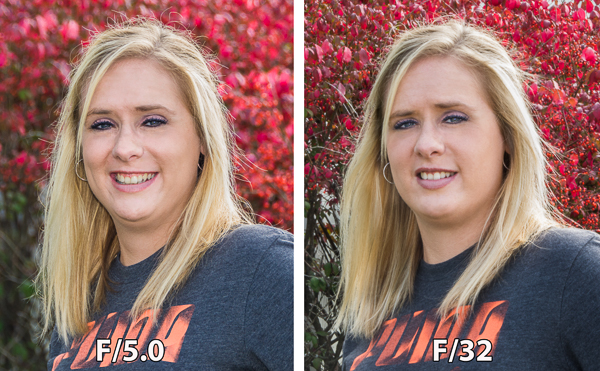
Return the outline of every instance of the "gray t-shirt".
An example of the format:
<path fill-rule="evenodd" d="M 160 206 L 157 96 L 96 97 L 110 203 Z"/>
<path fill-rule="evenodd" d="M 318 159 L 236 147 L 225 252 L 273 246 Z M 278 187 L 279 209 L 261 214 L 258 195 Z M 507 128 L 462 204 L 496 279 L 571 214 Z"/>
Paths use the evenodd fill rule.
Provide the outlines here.
<path fill-rule="evenodd" d="M 126 267 L 116 258 L 109 269 L 109 277 L 118 284 L 113 286 L 117 291 L 107 293 L 107 301 L 101 312 L 93 317 L 89 333 L 65 346 L 54 331 L 52 338 L 48 370 L 88 369 L 108 368 L 119 370 L 292 370 L 293 363 L 293 235 L 278 229 L 256 225 L 238 227 L 207 252 L 186 283 L 162 309 L 155 326 L 152 326 L 152 314 L 149 310 L 132 324 L 127 314 L 158 260 L 160 251 L 139 263 Z M 123 357 L 132 356 L 125 349 L 125 344 L 136 349 L 135 361 L 124 362 Z M 98 339 L 109 339 L 100 341 L 111 344 L 99 344 Z M 100 350 L 101 361 L 96 360 Z"/>
<path fill-rule="evenodd" d="M 521 249 L 510 261 L 497 279 L 482 292 L 467 320 L 462 323 L 453 315 L 441 318 L 436 314 L 436 308 L 468 263 L 472 248 L 443 263 L 432 265 L 421 262 L 414 286 L 415 294 L 410 304 L 385 323 L 373 339 L 348 338 L 343 345 L 343 371 L 432 370 L 462 371 L 491 369 L 500 370 L 600 370 L 600 342 L 597 337 L 600 332 L 600 235 L 592 232 L 572 229 L 554 229 L 544 233 L 535 242 Z"/>

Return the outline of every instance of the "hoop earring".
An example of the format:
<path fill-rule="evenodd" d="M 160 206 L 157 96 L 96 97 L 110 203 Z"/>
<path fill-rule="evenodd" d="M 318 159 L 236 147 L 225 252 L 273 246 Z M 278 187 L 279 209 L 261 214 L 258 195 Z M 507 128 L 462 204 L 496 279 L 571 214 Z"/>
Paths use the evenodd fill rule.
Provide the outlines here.
<path fill-rule="evenodd" d="M 197 165 L 199 170 L 198 171 L 198 177 L 202 174 L 203 168 L 205 161 L 205 157 L 201 152 L 199 159 L 199 161 Z"/>
<path fill-rule="evenodd" d="M 385 174 L 386 167 L 387 168 L 390 164 L 389 162 L 384 166 L 383 171 L 383 176 L 386 181 L 390 184 L 394 184 L 394 182 L 389 181 Z"/>
<path fill-rule="evenodd" d="M 506 151 L 504 154 L 503 161 L 503 165 L 506 171 L 509 171 L 510 169 L 508 165 L 507 167 L 507 161 L 510 166 L 511 160 L 510 156 Z"/>
<path fill-rule="evenodd" d="M 87 182 L 87 180 L 82 178 L 83 177 L 79 176 L 77 169 L 79 164 L 80 163 L 84 160 L 82 159 L 76 163 L 75 166 L 75 172 L 77 177 L 82 181 Z"/>

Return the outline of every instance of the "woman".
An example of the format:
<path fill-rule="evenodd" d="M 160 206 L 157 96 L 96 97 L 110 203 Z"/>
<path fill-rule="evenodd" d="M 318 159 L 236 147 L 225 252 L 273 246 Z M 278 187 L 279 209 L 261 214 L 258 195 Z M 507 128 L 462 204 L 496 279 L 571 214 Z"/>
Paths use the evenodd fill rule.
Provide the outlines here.
<path fill-rule="evenodd" d="M 69 89 L 60 115 L 50 177 L 39 283 L 44 301 L 46 331 L 54 321 L 48 369 L 97 368 L 113 365 L 128 369 L 288 370 L 292 364 L 292 235 L 274 228 L 253 225 L 234 191 L 231 157 L 233 146 L 225 109 L 217 90 L 218 83 L 206 57 L 188 36 L 153 20 L 132 20 L 95 35 L 71 75 Z"/>
<path fill-rule="evenodd" d="M 596 233 L 563 228 L 548 202 L 544 150 L 522 89 L 523 76 L 501 44 L 490 34 L 451 20 L 445 24 L 420 27 L 404 33 L 387 54 L 365 107 L 365 124 L 346 175 L 342 206 L 342 303 L 337 324 L 348 332 L 343 351 L 344 370 L 468 370 L 486 367 L 503 370 L 595 369 L 600 348 L 594 338 L 600 326 L 600 238 Z"/>

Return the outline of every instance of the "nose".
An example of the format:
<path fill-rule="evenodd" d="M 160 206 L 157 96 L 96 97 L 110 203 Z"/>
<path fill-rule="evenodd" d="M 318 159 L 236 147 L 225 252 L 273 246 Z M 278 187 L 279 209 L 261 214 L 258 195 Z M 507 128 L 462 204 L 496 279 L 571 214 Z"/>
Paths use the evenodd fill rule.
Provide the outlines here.
<path fill-rule="evenodd" d="M 122 161 L 127 162 L 142 156 L 144 152 L 144 148 L 141 139 L 135 131 L 130 127 L 133 125 L 123 125 L 119 131 L 115 141 L 112 153 L 114 157 Z"/>
<path fill-rule="evenodd" d="M 433 123 L 424 123 L 422 126 L 414 148 L 415 153 L 423 157 L 427 158 L 438 155 L 442 155 L 445 151 L 445 147 L 443 139 L 443 135 L 440 131 L 439 127 Z"/>

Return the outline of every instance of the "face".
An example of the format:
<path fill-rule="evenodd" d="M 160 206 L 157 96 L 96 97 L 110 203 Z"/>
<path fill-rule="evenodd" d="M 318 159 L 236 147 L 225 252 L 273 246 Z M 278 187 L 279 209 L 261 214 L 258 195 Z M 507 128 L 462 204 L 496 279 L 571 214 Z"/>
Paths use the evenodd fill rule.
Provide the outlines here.
<path fill-rule="evenodd" d="M 110 214 L 117 225 L 127 225 L 133 223 L 151 225 L 176 221 L 186 204 L 196 183 L 201 144 L 195 128 L 194 121 L 186 106 L 180 89 L 170 74 L 154 61 L 135 59 L 130 59 L 114 63 L 103 77 L 94 91 L 82 135 L 83 160 L 87 180 L 93 193 Z"/>
<path fill-rule="evenodd" d="M 399 194 L 416 215 L 418 222 L 441 223 L 449 226 L 474 220 L 486 220 L 502 183 L 503 157 L 506 149 L 496 117 L 487 100 L 487 94 L 477 76 L 461 62 L 451 57 L 430 57 L 415 63 L 401 81 L 394 99 L 388 124 L 387 149 L 390 166 L 394 182 Z"/>

